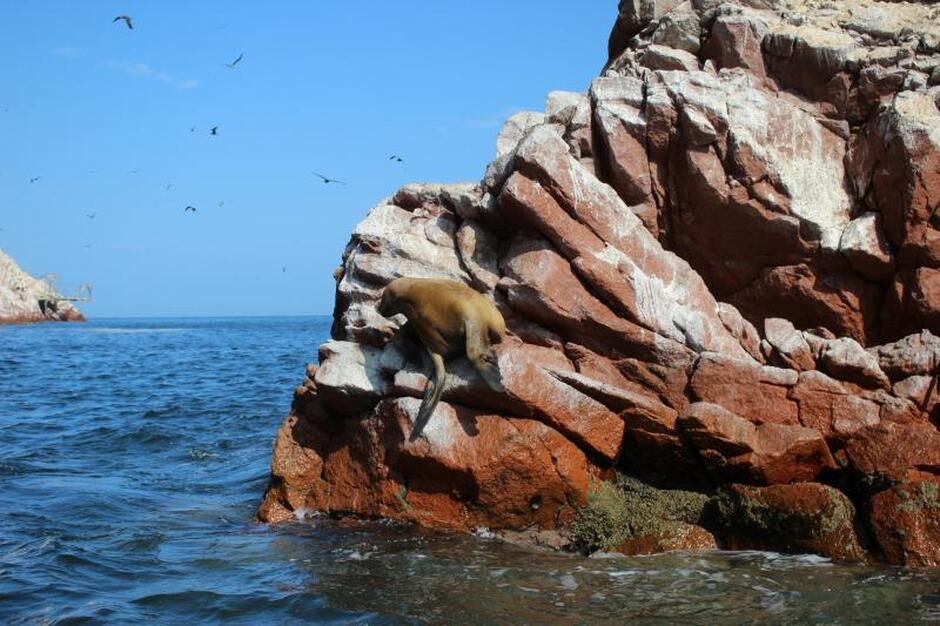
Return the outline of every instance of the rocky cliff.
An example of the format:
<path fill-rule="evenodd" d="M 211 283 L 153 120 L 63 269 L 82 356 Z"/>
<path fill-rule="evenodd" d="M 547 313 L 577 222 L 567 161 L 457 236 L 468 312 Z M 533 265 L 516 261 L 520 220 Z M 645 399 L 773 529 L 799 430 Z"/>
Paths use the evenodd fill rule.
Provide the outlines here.
<path fill-rule="evenodd" d="M 401 519 L 462 532 L 481 527 L 540 543 L 637 552 L 720 547 L 810 551 L 844 559 L 940 566 L 940 394 L 935 392 L 940 345 L 940 5 L 908 3 L 789 0 L 621 0 L 605 69 L 585 93 L 552 92 L 543 112 L 523 112 L 508 119 L 497 140 L 496 155 L 479 184 L 407 186 L 375 208 L 354 231 L 339 268 L 332 340 L 322 346 L 275 441 L 271 481 L 258 516 L 272 523 L 313 512 Z M 444 398 L 418 441 L 407 441 L 426 378 L 386 343 L 396 325 L 374 311 L 384 284 L 401 275 L 451 278 L 468 283 L 498 303 L 511 332 L 497 352 L 506 392 L 496 394 L 462 361 L 451 362 Z"/>
<path fill-rule="evenodd" d="M 0 324 L 25 323 L 45 321 L 84 321 L 84 317 L 74 305 L 63 299 L 49 282 L 34 278 L 22 270 L 12 258 L 0 250 Z"/>

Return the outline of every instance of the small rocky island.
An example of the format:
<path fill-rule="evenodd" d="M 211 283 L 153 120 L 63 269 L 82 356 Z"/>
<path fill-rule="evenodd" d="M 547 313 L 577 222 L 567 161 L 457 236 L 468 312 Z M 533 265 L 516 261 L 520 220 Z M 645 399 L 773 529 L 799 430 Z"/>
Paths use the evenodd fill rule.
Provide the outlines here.
<path fill-rule="evenodd" d="M 865 0 L 621 0 L 605 69 L 585 93 L 550 92 L 544 112 L 522 112 L 508 119 L 497 140 L 496 155 L 479 184 L 410 184 L 376 206 L 354 230 L 339 268 L 332 335 L 310 367 L 274 444 L 271 480 L 258 514 L 261 521 L 280 522 L 314 513 L 408 520 L 424 526 L 465 532 L 483 528 L 509 539 L 562 548 L 642 553 L 723 548 L 812 552 L 843 560 L 940 567 L 940 337 L 940 4 Z M 374 310 L 384 285 L 399 275 L 460 279 L 497 302 L 510 331 L 497 350 L 505 391 L 493 392 L 464 361 L 451 362 L 442 401 L 419 439 L 408 441 L 426 378 L 387 343 L 396 326 Z"/>
<path fill-rule="evenodd" d="M 85 321 L 84 316 L 74 305 L 57 292 L 53 285 L 47 281 L 35 278 L 24 272 L 10 256 L 0 250 L 0 324 L 32 323 L 46 321 Z"/>

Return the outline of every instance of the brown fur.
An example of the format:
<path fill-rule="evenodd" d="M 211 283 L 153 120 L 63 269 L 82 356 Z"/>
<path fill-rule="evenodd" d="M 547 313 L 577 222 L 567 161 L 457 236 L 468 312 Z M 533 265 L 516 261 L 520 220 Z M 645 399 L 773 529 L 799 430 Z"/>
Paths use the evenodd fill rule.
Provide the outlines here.
<path fill-rule="evenodd" d="M 377 311 L 386 318 L 402 313 L 408 320 L 407 328 L 415 334 L 428 352 L 434 367 L 434 374 L 426 386 L 411 438 L 415 439 L 434 410 L 443 390 L 446 373 L 444 363 L 446 359 L 466 355 L 490 387 L 502 391 L 496 356 L 490 346 L 503 340 L 506 331 L 503 317 L 491 301 L 465 284 L 453 280 L 417 278 L 397 278 L 386 286 Z"/>

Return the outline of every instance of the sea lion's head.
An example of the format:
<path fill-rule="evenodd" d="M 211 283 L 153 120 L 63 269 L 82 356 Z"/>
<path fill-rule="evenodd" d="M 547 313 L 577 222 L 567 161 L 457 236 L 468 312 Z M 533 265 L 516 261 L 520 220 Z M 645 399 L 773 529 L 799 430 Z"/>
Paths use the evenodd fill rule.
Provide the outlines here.
<path fill-rule="evenodd" d="M 398 295 L 397 280 L 393 280 L 384 289 L 379 303 L 376 309 L 382 317 L 390 318 L 402 312 Z"/>

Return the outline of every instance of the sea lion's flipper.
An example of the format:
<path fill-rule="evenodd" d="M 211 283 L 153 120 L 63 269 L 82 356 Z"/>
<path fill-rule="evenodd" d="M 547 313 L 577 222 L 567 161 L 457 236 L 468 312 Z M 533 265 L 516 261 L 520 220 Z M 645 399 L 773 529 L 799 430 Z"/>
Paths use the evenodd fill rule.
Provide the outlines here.
<path fill-rule="evenodd" d="M 420 435 L 424 427 L 433 413 L 441 397 L 446 377 L 446 372 L 443 357 L 435 352 L 427 350 L 433 363 L 433 377 L 429 380 L 424 392 L 421 404 L 408 441 L 415 441 Z"/>
<path fill-rule="evenodd" d="M 466 340 L 466 353 L 468 358 L 491 389 L 500 392 L 505 390 L 502 383 L 498 365 L 498 359 L 490 344 L 487 329 L 483 328 L 475 321 L 467 318 L 464 325 Z"/>

